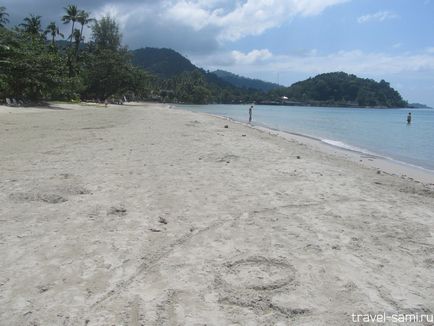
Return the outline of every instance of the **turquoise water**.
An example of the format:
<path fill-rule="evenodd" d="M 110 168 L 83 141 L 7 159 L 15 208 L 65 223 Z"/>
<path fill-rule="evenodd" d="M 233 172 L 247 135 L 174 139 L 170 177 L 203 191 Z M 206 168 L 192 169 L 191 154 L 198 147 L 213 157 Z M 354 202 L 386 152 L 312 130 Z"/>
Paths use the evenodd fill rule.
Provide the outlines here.
<path fill-rule="evenodd" d="M 297 133 L 316 138 L 324 142 L 340 147 L 366 153 L 373 154 L 434 171 L 434 109 L 371 109 L 306 107 L 268 106 L 256 105 L 253 111 L 253 124 L 259 125 L 287 132 Z M 209 113 L 230 118 L 238 121 L 247 122 L 249 105 L 180 105 L 176 108 Z M 410 110 L 413 116 L 413 121 L 411 125 L 407 125 L 406 118 Z"/>

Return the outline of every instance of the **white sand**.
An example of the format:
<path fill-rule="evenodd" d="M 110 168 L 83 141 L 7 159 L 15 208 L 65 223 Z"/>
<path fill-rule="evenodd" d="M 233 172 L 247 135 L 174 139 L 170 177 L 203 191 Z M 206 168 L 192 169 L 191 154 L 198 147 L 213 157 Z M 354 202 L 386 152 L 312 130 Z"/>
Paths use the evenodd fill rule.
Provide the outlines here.
<path fill-rule="evenodd" d="M 284 138 L 209 116 L 168 109 L 159 105 L 94 107 L 89 106 L 57 105 L 58 109 L 0 109 L 0 325 L 352 325 L 351 313 L 434 313 L 434 191 L 430 186 L 382 173 L 317 149 L 311 144 Z"/>

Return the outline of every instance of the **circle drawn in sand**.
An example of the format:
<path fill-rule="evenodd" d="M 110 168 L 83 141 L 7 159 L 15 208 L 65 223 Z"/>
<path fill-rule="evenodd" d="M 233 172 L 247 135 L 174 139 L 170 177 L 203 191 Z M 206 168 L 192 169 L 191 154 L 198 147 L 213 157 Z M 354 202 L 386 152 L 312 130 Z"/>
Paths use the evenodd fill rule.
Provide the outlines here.
<path fill-rule="evenodd" d="M 221 279 L 234 288 L 242 288 L 258 290 L 271 290 L 280 288 L 294 281 L 295 277 L 294 267 L 280 260 L 256 256 L 225 264 L 226 270 Z"/>

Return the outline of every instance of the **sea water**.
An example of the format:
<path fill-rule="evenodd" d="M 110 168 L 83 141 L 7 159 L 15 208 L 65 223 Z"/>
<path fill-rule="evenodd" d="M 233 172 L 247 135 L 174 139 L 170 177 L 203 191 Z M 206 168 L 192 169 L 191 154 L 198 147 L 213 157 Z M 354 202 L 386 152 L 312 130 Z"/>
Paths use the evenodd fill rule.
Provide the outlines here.
<path fill-rule="evenodd" d="M 338 108 L 255 105 L 253 111 L 253 119 L 252 124 L 266 127 L 286 132 L 295 133 L 315 138 L 325 143 L 346 149 L 379 156 L 434 171 L 434 109 L 381 109 L 359 108 Z M 178 105 L 177 108 L 206 113 L 227 117 L 240 122 L 248 122 L 248 110 L 251 105 Z M 412 112 L 412 123 L 407 125 L 407 112 Z"/>

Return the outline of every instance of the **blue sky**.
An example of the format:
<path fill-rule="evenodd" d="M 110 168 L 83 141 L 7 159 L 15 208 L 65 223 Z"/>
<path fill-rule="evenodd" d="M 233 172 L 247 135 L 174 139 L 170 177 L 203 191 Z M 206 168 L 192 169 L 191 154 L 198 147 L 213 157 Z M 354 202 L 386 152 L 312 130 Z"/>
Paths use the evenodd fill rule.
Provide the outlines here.
<path fill-rule="evenodd" d="M 131 49 L 147 46 L 172 48 L 184 54 L 197 65 L 209 70 L 224 69 L 238 74 L 288 85 L 294 82 L 320 73 L 334 71 L 345 71 L 363 77 L 389 81 L 409 102 L 421 102 L 434 106 L 434 0 L 240 0 L 236 1 L 222 0 L 134 0 L 114 1 L 98 0 L 92 1 L 76 0 L 75 4 L 91 12 L 96 18 L 108 14 L 116 17 L 121 26 L 125 42 Z M 60 21 L 63 9 L 69 2 L 54 0 L 3 0 L 11 16 L 11 24 L 17 24 L 28 12 L 42 15 L 45 23 L 54 20 Z"/>

